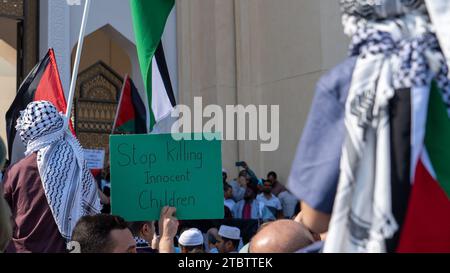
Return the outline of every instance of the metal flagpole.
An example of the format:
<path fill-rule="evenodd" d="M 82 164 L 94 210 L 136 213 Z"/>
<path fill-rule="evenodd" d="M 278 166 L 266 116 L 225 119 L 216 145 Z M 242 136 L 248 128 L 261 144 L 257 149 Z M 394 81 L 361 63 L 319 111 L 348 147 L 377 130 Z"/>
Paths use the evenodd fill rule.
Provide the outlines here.
<path fill-rule="evenodd" d="M 66 119 L 69 125 L 70 123 L 70 119 L 72 108 L 75 90 L 75 87 L 77 79 L 81 54 L 83 46 L 84 38 L 85 34 L 85 30 L 87 22 L 88 16 L 91 0 L 86 0 L 84 10 L 81 27 L 79 37 L 74 66 L 72 74 L 69 96 L 67 103 Z"/>

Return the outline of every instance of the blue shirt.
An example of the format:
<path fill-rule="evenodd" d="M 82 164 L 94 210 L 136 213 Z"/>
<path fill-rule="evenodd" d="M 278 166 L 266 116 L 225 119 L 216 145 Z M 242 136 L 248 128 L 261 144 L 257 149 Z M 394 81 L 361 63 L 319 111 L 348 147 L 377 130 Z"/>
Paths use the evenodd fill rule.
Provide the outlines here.
<path fill-rule="evenodd" d="M 345 104 L 348 94 L 356 61 L 356 57 L 352 57 L 347 59 L 324 75 L 317 84 L 315 95 L 309 115 L 297 151 L 288 182 L 288 187 L 295 196 L 306 203 L 313 208 L 324 213 L 331 214 L 339 177 L 340 158 L 345 135 L 344 117 L 345 111 Z"/>
<path fill-rule="evenodd" d="M 297 251 L 296 253 L 321 253 L 323 250 L 324 245 L 324 241 L 318 241 L 304 248 Z"/>

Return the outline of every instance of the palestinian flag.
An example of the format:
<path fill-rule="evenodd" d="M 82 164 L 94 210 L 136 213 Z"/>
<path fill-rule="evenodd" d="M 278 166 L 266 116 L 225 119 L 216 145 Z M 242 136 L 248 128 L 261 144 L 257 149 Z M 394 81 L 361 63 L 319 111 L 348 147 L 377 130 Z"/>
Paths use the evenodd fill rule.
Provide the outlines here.
<path fill-rule="evenodd" d="M 113 128 L 113 134 L 146 134 L 147 132 L 146 113 L 144 104 L 132 80 L 127 75 L 125 78 L 123 87 L 116 114 L 116 116 Z"/>
<path fill-rule="evenodd" d="M 22 83 L 12 104 L 6 114 L 6 125 L 9 157 L 12 164 L 17 162 L 24 157 L 25 148 L 15 128 L 16 122 L 20 115 L 20 111 L 24 110 L 29 103 L 33 101 L 45 100 L 53 103 L 58 110 L 65 113 L 67 106 L 65 97 L 59 74 L 53 49 L 50 49 L 46 55 L 33 69 Z M 74 134 L 74 132 L 72 125 L 71 129 Z"/>
<path fill-rule="evenodd" d="M 149 132 L 151 132 L 156 124 L 169 116 L 176 104 L 165 57 L 162 39 L 168 17 L 175 5 L 175 0 L 131 0 L 131 8 L 137 49 L 147 97 L 146 105 L 147 111 Z"/>
<path fill-rule="evenodd" d="M 435 83 L 433 83 L 428 104 L 428 111 L 426 119 L 426 128 L 424 140 L 424 146 L 417 164 L 414 179 L 414 183 L 411 194 L 407 214 L 402 230 L 398 252 L 405 253 L 437 253 L 441 252 L 450 253 L 450 134 L 450 119 L 440 91 Z"/>

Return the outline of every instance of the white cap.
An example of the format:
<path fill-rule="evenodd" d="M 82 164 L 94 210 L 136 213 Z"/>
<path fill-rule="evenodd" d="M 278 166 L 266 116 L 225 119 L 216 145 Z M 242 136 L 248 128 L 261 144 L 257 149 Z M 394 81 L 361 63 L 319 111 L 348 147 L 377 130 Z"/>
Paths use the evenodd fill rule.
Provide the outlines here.
<path fill-rule="evenodd" d="M 203 245 L 204 242 L 202 232 L 196 228 L 192 228 L 187 230 L 182 233 L 178 241 L 180 245 L 185 246 L 196 246 Z"/>
<path fill-rule="evenodd" d="M 228 171 L 224 168 L 222 168 L 222 173 L 228 173 Z"/>
<path fill-rule="evenodd" d="M 221 225 L 218 234 L 222 237 L 229 239 L 236 240 L 240 240 L 240 229 L 236 227 L 227 226 L 225 225 Z"/>

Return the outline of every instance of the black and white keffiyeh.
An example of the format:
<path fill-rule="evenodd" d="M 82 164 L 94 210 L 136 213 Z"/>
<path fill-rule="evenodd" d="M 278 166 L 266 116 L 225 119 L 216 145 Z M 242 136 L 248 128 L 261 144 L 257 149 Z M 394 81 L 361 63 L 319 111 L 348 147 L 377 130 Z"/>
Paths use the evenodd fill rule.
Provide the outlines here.
<path fill-rule="evenodd" d="M 436 36 L 429 27 L 429 22 L 425 16 L 406 16 L 405 18 L 383 23 L 367 23 L 358 29 L 351 38 L 350 50 L 349 51 L 351 56 L 357 56 L 364 58 L 370 55 L 382 54 L 385 56 L 392 56 L 395 60 L 395 68 L 392 73 L 392 86 L 396 89 L 409 88 L 428 85 L 430 80 L 430 74 L 437 83 L 442 93 L 444 102 L 447 106 L 450 116 L 450 81 L 448 77 L 449 71 L 446 60 Z"/>
<path fill-rule="evenodd" d="M 450 39 L 447 38 L 450 36 L 450 1 L 446 0 L 340 0 L 340 5 L 343 16 L 342 17 L 344 25 L 344 32 L 351 37 L 356 30 L 355 26 L 361 26 L 365 24 L 369 21 L 378 21 L 388 19 L 395 19 L 410 14 L 419 14 L 428 16 L 433 25 L 435 34 L 439 40 L 440 46 L 446 59 L 447 66 L 450 66 Z"/>
<path fill-rule="evenodd" d="M 426 8 L 424 0 L 340 0 L 340 4 L 342 13 L 352 16 L 367 20 L 378 20 L 398 17 L 407 14 L 412 11 L 425 11 Z"/>
<path fill-rule="evenodd" d="M 26 147 L 25 156 L 37 152 L 37 163 L 45 194 L 56 223 L 61 234 L 65 239 L 69 240 L 76 222 L 83 216 L 97 214 L 101 209 L 97 188 L 94 180 L 87 167 L 83 154 L 83 150 L 77 139 L 73 136 L 69 130 L 63 114 L 58 112 L 54 105 L 46 101 L 37 101 L 29 104 L 18 119 L 16 128 L 20 135 Z"/>

